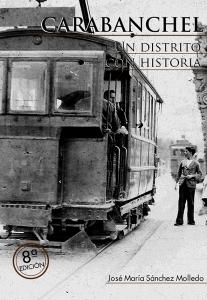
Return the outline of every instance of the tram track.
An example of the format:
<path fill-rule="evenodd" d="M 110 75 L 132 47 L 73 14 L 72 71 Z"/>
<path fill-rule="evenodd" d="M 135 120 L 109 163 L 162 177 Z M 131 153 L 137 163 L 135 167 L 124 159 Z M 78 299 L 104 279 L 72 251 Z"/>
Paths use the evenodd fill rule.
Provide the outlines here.
<path fill-rule="evenodd" d="M 104 245 L 99 248 L 98 253 L 65 277 L 62 281 L 60 281 L 53 286 L 50 290 L 36 300 L 42 300 L 57 299 L 56 296 L 58 292 L 58 297 L 66 289 L 67 285 L 69 291 L 73 286 L 73 282 L 75 282 L 74 287 L 77 283 L 77 281 L 83 282 L 84 281 L 83 277 L 88 279 L 86 280 L 91 283 L 90 277 L 96 276 L 93 274 L 99 274 L 99 282 L 106 283 L 106 275 L 113 271 L 112 270 L 116 272 L 119 269 L 121 269 L 130 262 L 133 258 L 140 250 L 143 246 L 151 237 L 155 233 L 162 223 L 161 221 L 150 220 L 146 220 L 141 226 L 140 230 L 135 230 L 129 233 L 124 239 L 120 240 L 111 241 Z M 129 248 L 129 243 L 131 244 Z M 104 264 L 104 269 L 102 269 Z"/>
<path fill-rule="evenodd" d="M 30 244 L 39 242 L 33 233 L 12 233 L 9 238 L 0 238 L 0 250 L 8 250 L 9 248 L 13 249 L 13 247 L 18 247 L 19 245 L 26 244 Z M 113 244 L 114 240 L 111 240 L 107 239 L 106 240 L 102 240 L 92 241 L 96 248 L 97 250 L 96 256 L 107 248 L 112 244 Z M 43 244 L 43 247 L 50 252 L 56 254 L 60 254 L 64 255 L 71 254 L 70 249 L 67 250 L 69 251 L 62 251 L 61 253 L 61 248 L 60 250 L 59 248 L 60 252 L 54 250 L 58 250 L 58 248 L 54 246 L 44 246 Z M 49 243 L 51 242 L 54 243 L 50 240 Z M 58 242 L 61 243 L 61 241 Z"/>
<path fill-rule="evenodd" d="M 96 276 L 97 284 L 105 285 L 109 274 L 114 274 L 126 266 L 140 250 L 147 241 L 153 234 L 160 225 L 160 222 L 153 219 L 146 219 L 145 222 L 141 223 L 139 227 L 128 234 L 121 241 L 111 241 L 107 240 L 95 242 L 97 247 L 97 252 L 89 254 L 88 252 L 79 255 L 78 253 L 71 254 L 71 253 L 63 254 L 59 253 L 59 255 L 49 250 L 48 253 L 50 261 L 50 265 L 46 275 L 42 276 L 41 279 L 34 282 L 35 286 L 38 286 L 38 290 L 35 300 L 64 299 L 68 297 L 67 291 L 71 295 L 79 293 L 79 290 L 74 290 L 79 288 L 77 282 L 80 281 L 80 284 L 84 284 L 89 285 L 93 284 L 93 276 Z M 11 251 L 7 253 L 3 250 L 2 255 L 2 259 L 7 261 L 8 265 L 11 258 Z M 25 281 L 25 287 L 30 290 L 33 286 L 27 281 Z M 16 233 L 11 236 L 13 237 L 18 238 L 20 236 Z M 88 285 L 80 288 L 80 290 L 88 289 Z M 12 271 L 11 276 L 14 276 L 14 283 L 17 279 Z M 9 247 L 9 249 L 14 251 L 14 247 Z M 80 297 L 79 299 L 84 299 Z"/>
<path fill-rule="evenodd" d="M 78 267 L 72 272 L 69 274 L 62 280 L 56 283 L 50 290 L 36 300 L 41 300 L 48 296 L 49 295 L 54 293 L 52 292 L 57 290 L 55 289 L 57 289 L 66 282 L 72 277 L 86 267 L 100 255 L 110 247 L 117 241 L 113 240 L 111 241 L 107 241 L 107 243 L 103 243 L 97 247 L 97 253 L 92 257 Z"/>
<path fill-rule="evenodd" d="M 50 281 L 50 285 L 41 288 L 42 292 L 38 294 L 37 300 L 44 299 L 46 300 L 51 299 L 57 299 L 55 296 L 61 294 L 58 298 L 62 299 L 62 294 L 68 291 L 74 293 L 74 289 L 80 277 L 80 282 L 84 281 L 83 277 L 87 278 L 87 282 L 91 282 L 90 277 L 97 273 L 99 283 L 104 284 L 106 283 L 107 274 L 113 273 L 127 265 L 140 250 L 147 241 L 159 227 L 161 223 L 160 221 L 156 221 L 152 219 L 146 219 L 145 222 L 141 223 L 138 228 L 129 233 L 122 240 L 118 241 L 105 240 L 96 242 L 97 252 L 85 253 L 79 255 L 78 253 L 70 254 L 72 253 L 56 253 L 51 249 L 47 249 L 50 260 L 50 268 L 45 276 L 41 280 L 46 283 Z M 19 234 L 14 233 L 11 237 L 14 238 L 18 238 Z M 25 237 L 30 238 L 31 243 L 31 235 L 25 233 Z M 14 247 L 9 247 L 7 247 L 14 252 Z M 9 256 L 11 256 L 11 251 L 9 251 Z"/>

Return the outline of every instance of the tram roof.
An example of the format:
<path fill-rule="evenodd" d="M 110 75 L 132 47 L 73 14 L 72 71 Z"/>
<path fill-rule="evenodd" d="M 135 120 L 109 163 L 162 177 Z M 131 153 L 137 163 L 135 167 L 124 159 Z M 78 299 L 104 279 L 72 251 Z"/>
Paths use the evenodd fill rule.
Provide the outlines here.
<path fill-rule="evenodd" d="M 172 148 L 182 149 L 189 146 L 193 147 L 197 147 L 197 146 L 191 143 L 187 140 L 177 140 L 177 143 L 173 144 L 170 145 L 171 149 Z"/>
<path fill-rule="evenodd" d="M 109 49 L 114 50 L 116 49 L 120 51 L 120 52 L 127 60 L 129 64 L 133 66 L 146 83 L 147 83 L 157 96 L 157 100 L 159 103 L 163 103 L 163 100 L 155 88 L 146 76 L 139 68 L 122 46 L 120 42 L 107 38 L 87 33 L 79 32 L 57 32 L 49 33 L 45 32 L 39 27 L 40 28 L 36 28 L 32 27 L 34 28 L 16 28 L 4 30 L 0 31 L 0 38 L 19 36 L 24 35 L 39 34 L 47 36 L 60 37 L 73 38 L 85 40 L 104 45 Z"/>

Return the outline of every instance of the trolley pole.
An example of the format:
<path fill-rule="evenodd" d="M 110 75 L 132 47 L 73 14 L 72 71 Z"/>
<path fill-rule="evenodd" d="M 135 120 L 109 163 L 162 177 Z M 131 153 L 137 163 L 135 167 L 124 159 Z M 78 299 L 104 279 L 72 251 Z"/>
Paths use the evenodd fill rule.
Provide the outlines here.
<path fill-rule="evenodd" d="M 86 29 L 89 33 L 93 33 L 93 32 L 89 26 L 88 28 L 89 20 L 89 12 L 88 8 L 86 4 L 86 0 L 79 0 L 80 5 L 83 18 Z"/>

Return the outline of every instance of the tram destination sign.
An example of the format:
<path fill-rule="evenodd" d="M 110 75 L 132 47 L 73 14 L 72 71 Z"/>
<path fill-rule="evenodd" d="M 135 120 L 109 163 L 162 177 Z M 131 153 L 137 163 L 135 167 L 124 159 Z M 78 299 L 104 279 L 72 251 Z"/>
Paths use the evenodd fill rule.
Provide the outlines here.
<path fill-rule="evenodd" d="M 68 25 L 71 26 L 73 25 L 73 19 L 75 16 L 75 7 L 31 7 L 27 8 L 23 7 L 21 8 L 1 8 L 0 11 L 0 27 L 4 27 L 27 26 L 40 26 L 41 23 L 43 19 L 49 17 L 53 16 L 55 18 L 60 19 L 64 17 L 67 21 Z"/>

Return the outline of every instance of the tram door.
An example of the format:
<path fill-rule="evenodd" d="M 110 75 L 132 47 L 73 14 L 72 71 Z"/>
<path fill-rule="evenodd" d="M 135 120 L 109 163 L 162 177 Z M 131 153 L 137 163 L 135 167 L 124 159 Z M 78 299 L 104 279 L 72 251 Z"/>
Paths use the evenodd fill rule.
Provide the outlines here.
<path fill-rule="evenodd" d="M 129 192 L 129 198 L 137 197 L 139 193 L 139 189 L 142 178 L 141 177 L 141 173 L 140 169 L 142 157 L 141 158 L 142 150 L 142 141 L 140 140 L 140 136 L 143 130 L 141 125 L 142 117 L 142 87 L 134 76 L 131 80 L 131 98 L 130 121 L 130 142 L 129 165 L 130 169 L 129 178 L 129 183 L 130 187 Z"/>
<path fill-rule="evenodd" d="M 104 92 L 110 91 L 114 91 L 115 98 L 110 100 L 113 104 L 116 110 L 118 120 L 120 124 L 121 131 L 119 133 L 119 130 L 111 135 L 109 135 L 108 148 L 108 163 L 107 198 L 112 197 L 116 199 L 120 199 L 125 197 L 126 184 L 127 176 L 127 158 L 128 136 L 128 127 L 127 106 L 128 100 L 126 96 L 130 94 L 126 91 L 127 85 L 125 80 L 117 80 L 112 72 L 111 74 L 107 73 L 105 77 L 104 86 Z"/>

